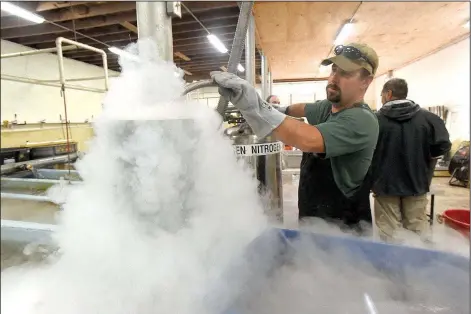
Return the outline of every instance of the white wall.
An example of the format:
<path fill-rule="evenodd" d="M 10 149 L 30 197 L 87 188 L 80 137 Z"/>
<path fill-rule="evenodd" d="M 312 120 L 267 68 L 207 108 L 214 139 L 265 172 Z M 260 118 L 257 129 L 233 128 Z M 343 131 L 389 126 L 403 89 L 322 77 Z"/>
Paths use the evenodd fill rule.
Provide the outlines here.
<path fill-rule="evenodd" d="M 288 83 L 275 83 L 272 87 L 272 94 L 279 96 L 282 105 L 287 105 L 304 102 L 313 102 L 317 100 L 325 99 L 326 96 L 325 87 L 327 83 L 324 81 L 320 82 L 310 82 Z M 190 97 L 213 108 L 216 108 L 219 97 L 219 94 L 216 87 L 210 87 L 208 88 L 200 89 L 191 94 Z M 260 94 L 260 86 L 255 87 Z"/>
<path fill-rule="evenodd" d="M 1 112 L 2 120 L 13 120 L 16 113 L 18 122 L 36 123 L 45 118 L 46 123 L 60 122 L 59 115 L 64 119 L 64 112 L 63 99 L 60 94 L 60 88 L 44 86 L 1 80 Z M 1 59 L 1 74 L 44 80 L 59 80 L 59 75 L 57 55 L 52 54 L 41 54 L 37 55 Z M 68 120 L 72 122 L 82 122 L 98 115 L 101 111 L 101 102 L 104 94 L 66 89 L 66 94 L 68 113 Z M 67 79 L 87 77 L 94 77 L 103 75 L 103 68 L 68 59 L 64 59 L 65 75 Z M 1 40 L 1 54 L 11 53 L 32 50 L 32 48 Z M 105 84 L 103 80 L 72 82 L 71 84 L 103 89 Z M 115 71 L 110 71 L 108 75 L 118 75 Z"/>
<path fill-rule="evenodd" d="M 470 117 L 470 37 L 402 68 L 394 70 L 394 77 L 403 78 L 408 82 L 409 92 L 408 98 L 416 102 L 423 107 L 446 106 L 450 112 L 447 123 L 447 126 L 452 140 L 458 139 L 469 140 Z M 381 103 L 380 94 L 382 87 L 386 80 L 385 75 L 375 79 L 375 92 L 377 109 L 381 107 Z"/>

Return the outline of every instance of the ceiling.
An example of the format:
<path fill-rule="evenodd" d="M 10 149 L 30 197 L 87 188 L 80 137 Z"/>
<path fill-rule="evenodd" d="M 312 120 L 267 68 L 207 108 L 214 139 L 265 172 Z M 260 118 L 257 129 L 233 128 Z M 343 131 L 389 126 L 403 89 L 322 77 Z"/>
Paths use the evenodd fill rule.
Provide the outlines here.
<path fill-rule="evenodd" d="M 346 41 L 364 41 L 376 50 L 380 58 L 379 74 L 398 68 L 449 44 L 469 36 L 469 29 L 462 27 L 469 18 L 470 2 L 256 2 L 254 7 L 257 47 L 267 55 L 275 81 L 317 80 L 327 75 L 318 70 L 321 60 L 331 54 L 333 42 L 343 23 L 352 18 L 355 23 L 354 31 Z M 137 39 L 135 2 L 125 1 L 84 2 L 80 1 L 60 2 L 12 1 L 17 5 L 43 16 L 49 22 L 37 25 L 20 18 L 2 13 L 1 26 L 1 38 L 37 49 L 54 47 L 56 38 L 60 36 L 81 42 L 105 50 L 108 54 L 109 69 L 119 71 L 118 56 L 105 49 L 110 46 L 122 48 Z M 182 19 L 172 18 L 174 62 L 186 72 L 185 79 L 189 81 L 208 78 L 210 71 L 219 70 L 221 66 L 227 65 L 229 55 L 220 53 L 207 41 L 205 29 L 184 8 Z M 185 1 L 183 2 L 211 33 L 216 35 L 230 48 L 236 28 L 239 9 L 235 1 Z M 101 57 L 88 50 L 63 52 L 66 57 L 101 66 Z M 260 54 L 256 51 L 256 73 L 260 75 Z M 100 43 L 82 36 L 74 32 L 79 32 L 101 42 Z M 245 65 L 244 54 L 240 63 Z"/>
<path fill-rule="evenodd" d="M 39 25 L 15 16 L 9 16 L 2 12 L 1 27 L 1 38 L 13 42 L 38 49 L 55 47 L 55 39 L 60 36 L 103 49 L 108 53 L 108 64 L 110 69 L 119 71 L 118 56 L 110 52 L 106 48 L 112 46 L 123 48 L 130 43 L 137 40 L 136 13 L 135 2 L 129 1 L 81 2 L 83 1 L 64 2 L 11 1 L 15 4 L 40 15 L 48 21 Z M 209 71 L 218 70 L 228 63 L 229 55 L 219 53 L 206 39 L 207 31 L 182 7 L 182 18 L 172 18 L 174 60 L 177 65 L 186 71 L 185 77 L 188 81 L 209 78 Z M 184 1 L 183 3 L 202 23 L 210 32 L 217 35 L 230 49 L 235 32 L 239 11 L 236 1 L 205 2 L 199 1 Z M 85 50 L 63 52 L 66 57 L 96 65 L 101 66 L 101 57 L 95 53 Z M 260 74 L 260 56 L 256 52 L 256 71 Z M 100 43 L 75 33 L 76 31 L 100 41 Z M 240 63 L 245 66 L 244 54 Z M 58 26 L 53 23 L 66 27 L 69 31 Z"/>
<path fill-rule="evenodd" d="M 470 16 L 470 2 L 256 2 L 254 8 L 258 43 L 268 58 L 274 79 L 297 79 L 321 77 L 326 75 L 319 71 L 320 62 L 332 53 L 333 43 L 343 24 L 352 17 L 355 24 L 354 31 L 346 41 L 366 43 L 375 49 L 380 58 L 378 75 L 405 65 L 438 49 L 469 36 L 469 28 L 462 27 Z"/>

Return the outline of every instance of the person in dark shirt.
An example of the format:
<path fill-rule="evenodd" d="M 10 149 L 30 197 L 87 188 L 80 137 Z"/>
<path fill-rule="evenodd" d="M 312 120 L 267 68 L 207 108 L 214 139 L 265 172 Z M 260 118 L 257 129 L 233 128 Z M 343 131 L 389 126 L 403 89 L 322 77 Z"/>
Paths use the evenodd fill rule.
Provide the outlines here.
<path fill-rule="evenodd" d="M 383 105 L 377 114 L 379 126 L 379 137 L 372 163 L 373 183 L 375 222 L 379 230 L 380 238 L 385 241 L 394 240 L 395 231 L 401 227 L 422 235 L 427 229 L 428 224 L 426 214 L 427 198 L 436 160 L 450 150 L 451 146 L 448 132 L 442 119 L 436 115 L 422 108 L 411 100 L 406 99 L 408 92 L 407 82 L 403 79 L 393 78 L 385 83 L 381 93 Z"/>

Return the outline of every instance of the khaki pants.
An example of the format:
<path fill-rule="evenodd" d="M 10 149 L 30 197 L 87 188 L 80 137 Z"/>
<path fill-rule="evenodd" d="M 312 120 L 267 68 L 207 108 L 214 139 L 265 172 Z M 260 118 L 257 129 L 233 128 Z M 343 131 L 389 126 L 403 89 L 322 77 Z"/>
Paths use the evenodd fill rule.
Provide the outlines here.
<path fill-rule="evenodd" d="M 380 238 L 384 241 L 390 241 L 394 239 L 394 235 L 396 230 L 402 227 L 406 229 L 421 235 L 428 230 L 428 218 L 426 214 L 426 209 L 428 202 L 426 195 L 422 195 L 418 196 L 401 197 L 395 196 L 375 196 L 374 207 L 375 222 L 379 230 Z"/>

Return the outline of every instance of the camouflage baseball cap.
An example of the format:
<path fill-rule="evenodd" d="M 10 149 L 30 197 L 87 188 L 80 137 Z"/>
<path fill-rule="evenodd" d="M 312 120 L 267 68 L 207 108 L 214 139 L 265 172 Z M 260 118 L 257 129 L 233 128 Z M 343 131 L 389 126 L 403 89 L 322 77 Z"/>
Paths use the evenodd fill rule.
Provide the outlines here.
<path fill-rule="evenodd" d="M 377 54 L 374 49 L 369 46 L 365 44 L 357 43 L 350 43 L 350 44 L 341 46 L 337 46 L 334 48 L 335 56 L 323 60 L 321 64 L 325 66 L 329 65 L 333 63 L 343 70 L 348 72 L 357 70 L 363 68 L 367 70 L 371 74 L 375 75 L 379 64 L 379 59 Z"/>

